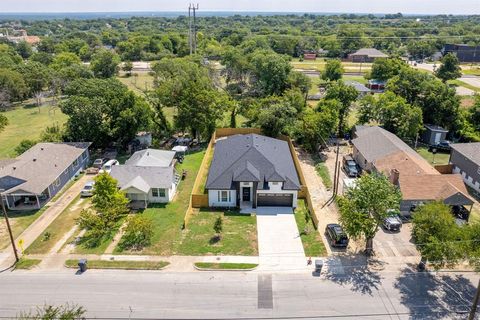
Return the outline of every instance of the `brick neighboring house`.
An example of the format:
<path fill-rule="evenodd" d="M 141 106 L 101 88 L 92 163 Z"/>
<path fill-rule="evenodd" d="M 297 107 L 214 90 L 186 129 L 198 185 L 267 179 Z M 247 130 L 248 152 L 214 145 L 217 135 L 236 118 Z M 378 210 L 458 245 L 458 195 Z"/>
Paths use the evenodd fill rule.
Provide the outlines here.
<path fill-rule="evenodd" d="M 451 145 L 451 153 L 449 162 L 453 167 L 453 172 L 461 175 L 464 182 L 478 192 L 480 192 L 480 142 L 475 143 L 459 143 Z"/>
<path fill-rule="evenodd" d="M 375 59 L 380 58 L 388 58 L 388 55 L 374 48 L 362 48 L 355 52 L 348 55 L 348 60 L 359 63 L 361 62 L 366 63 L 370 63 L 374 62 Z"/>
<path fill-rule="evenodd" d="M 39 143 L 34 146 L 15 159 L 10 159 L 0 160 L 0 191 L 2 198 L 6 205 L 10 210 L 28 210 L 39 209 L 64 187 L 66 183 L 72 179 L 88 166 L 89 158 L 89 153 L 88 149 L 90 143 L 79 142 L 77 143 Z"/>
<path fill-rule="evenodd" d="M 249 209 L 259 207 L 290 207 L 295 208 L 297 204 L 297 194 L 301 187 L 299 179 L 290 150 L 288 143 L 285 141 L 256 134 L 239 134 L 216 139 L 214 154 L 208 175 L 206 185 L 210 207 L 239 207 L 243 209 Z"/>
<path fill-rule="evenodd" d="M 362 168 L 369 172 L 380 172 L 385 174 L 393 184 L 398 186 L 402 194 L 400 209 L 404 215 L 409 215 L 412 210 L 423 203 L 434 201 L 441 201 L 453 207 L 470 207 L 473 203 L 460 174 L 442 174 L 433 167 L 413 149 L 395 135 L 380 127 L 370 127 L 358 126 L 355 133 L 356 137 L 352 140 L 353 148 L 353 157 Z"/>

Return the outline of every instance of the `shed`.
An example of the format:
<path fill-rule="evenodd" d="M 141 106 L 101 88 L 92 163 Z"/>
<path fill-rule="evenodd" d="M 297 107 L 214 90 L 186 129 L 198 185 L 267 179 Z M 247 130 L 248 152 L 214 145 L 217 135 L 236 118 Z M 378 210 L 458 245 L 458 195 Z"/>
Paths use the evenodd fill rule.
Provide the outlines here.
<path fill-rule="evenodd" d="M 352 86 L 359 92 L 359 97 L 362 97 L 371 92 L 371 90 L 361 83 L 360 83 L 356 81 L 345 81 L 345 84 Z"/>
<path fill-rule="evenodd" d="M 425 130 L 423 133 L 421 138 L 423 142 L 429 145 L 436 145 L 440 143 L 442 141 L 446 139 L 446 136 L 448 132 L 449 131 L 439 126 L 427 124 L 424 126 Z"/>

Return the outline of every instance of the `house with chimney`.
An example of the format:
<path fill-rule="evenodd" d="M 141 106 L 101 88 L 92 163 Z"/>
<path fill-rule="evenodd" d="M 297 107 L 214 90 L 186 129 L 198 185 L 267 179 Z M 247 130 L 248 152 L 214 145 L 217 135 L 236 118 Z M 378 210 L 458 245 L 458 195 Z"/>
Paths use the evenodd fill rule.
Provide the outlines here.
<path fill-rule="evenodd" d="M 43 206 L 53 197 L 71 180 L 87 167 L 89 160 L 89 149 L 90 143 L 84 142 L 77 143 L 39 143 L 34 146 L 16 158 L 12 159 L 0 159 L 0 201 L 3 201 L 6 207 L 11 210 L 32 210 L 39 209 Z"/>
<path fill-rule="evenodd" d="M 454 211 L 470 211 L 474 202 L 470 196 L 460 174 L 443 174 L 431 165 L 414 150 L 394 134 L 380 127 L 374 126 L 370 127 L 358 126 L 355 132 L 355 137 L 352 141 L 353 147 L 353 157 L 363 170 L 370 172 L 377 172 L 385 174 L 394 185 L 398 186 L 402 194 L 400 209 L 404 215 L 409 215 L 418 206 L 431 201 L 442 201 L 446 204 L 451 206 Z"/>

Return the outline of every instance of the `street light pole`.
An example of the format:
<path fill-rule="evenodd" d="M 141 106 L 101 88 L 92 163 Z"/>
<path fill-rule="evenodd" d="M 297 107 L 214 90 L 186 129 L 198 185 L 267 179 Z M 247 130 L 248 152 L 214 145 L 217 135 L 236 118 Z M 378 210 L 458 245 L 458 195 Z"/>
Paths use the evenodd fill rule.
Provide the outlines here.
<path fill-rule="evenodd" d="M 7 213 L 3 199 L 3 194 L 0 193 L 0 201 L 5 219 L 11 242 L 15 257 L 16 262 L 20 261 L 19 260 L 19 259 L 13 235 L 9 221 Z"/>

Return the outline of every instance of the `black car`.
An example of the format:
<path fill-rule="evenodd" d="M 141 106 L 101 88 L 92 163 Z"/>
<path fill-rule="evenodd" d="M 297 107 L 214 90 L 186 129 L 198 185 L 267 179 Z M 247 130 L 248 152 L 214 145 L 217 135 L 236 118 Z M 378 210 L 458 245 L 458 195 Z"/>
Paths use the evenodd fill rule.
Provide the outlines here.
<path fill-rule="evenodd" d="M 341 226 L 338 224 L 328 224 L 326 227 L 325 232 L 326 236 L 328 239 L 332 247 L 347 247 L 349 242 L 349 240 L 346 234 L 343 230 Z"/>
<path fill-rule="evenodd" d="M 343 159 L 343 169 L 348 176 L 349 177 L 358 177 L 359 175 L 359 173 L 357 165 L 353 158 L 350 156 L 344 156 Z"/>

